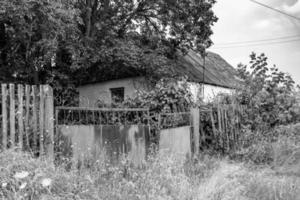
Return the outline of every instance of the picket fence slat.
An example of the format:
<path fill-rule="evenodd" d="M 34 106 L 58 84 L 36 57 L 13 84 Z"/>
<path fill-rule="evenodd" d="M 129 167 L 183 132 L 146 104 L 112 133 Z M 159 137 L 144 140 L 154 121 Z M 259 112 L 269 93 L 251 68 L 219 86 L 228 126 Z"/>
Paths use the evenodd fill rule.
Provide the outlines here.
<path fill-rule="evenodd" d="M 227 141 L 227 149 L 229 152 L 230 148 L 230 134 L 228 128 L 228 123 L 227 110 L 224 110 L 224 116 L 225 126 Z"/>
<path fill-rule="evenodd" d="M 218 125 L 219 131 L 221 134 L 222 130 L 221 119 L 220 109 L 218 104 L 217 110 L 218 114 Z"/>
<path fill-rule="evenodd" d="M 200 128 L 200 120 L 199 122 L 200 117 L 200 113 L 198 108 L 192 108 L 191 111 L 192 117 L 193 131 L 194 147 L 194 151 L 193 151 L 195 155 L 199 155 L 199 150 L 200 134 L 199 132 Z"/>
<path fill-rule="evenodd" d="M 5 149 L 7 148 L 7 137 L 8 133 L 7 120 L 8 115 L 7 114 L 7 93 L 8 95 L 7 89 L 7 85 L 5 84 L 1 84 L 2 99 L 2 148 Z"/>
<path fill-rule="evenodd" d="M 37 113 L 38 109 L 37 100 L 36 95 L 37 97 L 37 88 L 36 86 L 32 86 L 32 103 L 33 107 L 32 112 L 33 112 L 32 116 L 33 124 L 33 150 L 35 153 L 38 149 L 37 148 L 37 144 L 38 134 L 37 136 L 38 128 L 38 120 Z"/>
<path fill-rule="evenodd" d="M 22 85 L 18 85 L 18 130 L 19 134 L 18 138 L 19 144 L 20 149 L 23 149 L 23 137 L 24 133 L 23 118 L 23 87 Z"/>
<path fill-rule="evenodd" d="M 15 146 L 15 132 L 16 134 L 15 127 L 15 88 L 14 84 L 9 84 L 10 100 L 10 114 L 9 112 L 10 119 L 10 145 L 13 149 Z"/>
<path fill-rule="evenodd" d="M 49 141 L 47 141 L 47 155 L 52 158 L 54 157 L 54 125 L 53 120 L 54 122 L 54 115 L 53 117 L 54 112 L 53 105 L 53 91 L 51 87 L 47 86 L 44 87 L 45 91 L 45 130 Z"/>
<path fill-rule="evenodd" d="M 213 110 L 211 108 L 210 116 L 211 118 L 212 128 L 214 139 L 217 137 L 216 134 L 216 130 L 214 118 L 213 114 Z"/>
<path fill-rule="evenodd" d="M 39 126 L 39 134 L 40 134 L 39 136 L 40 155 L 44 155 L 44 99 L 45 101 L 44 96 L 44 90 L 43 92 L 44 87 L 42 84 L 40 87 L 39 96 L 40 100 L 39 111 L 39 117 L 40 121 Z"/>
<path fill-rule="evenodd" d="M 25 119 L 25 129 L 26 145 L 28 149 L 30 147 L 29 140 L 29 123 L 30 107 L 30 89 L 29 85 L 26 85 L 25 88 L 25 108 L 26 112 Z"/>

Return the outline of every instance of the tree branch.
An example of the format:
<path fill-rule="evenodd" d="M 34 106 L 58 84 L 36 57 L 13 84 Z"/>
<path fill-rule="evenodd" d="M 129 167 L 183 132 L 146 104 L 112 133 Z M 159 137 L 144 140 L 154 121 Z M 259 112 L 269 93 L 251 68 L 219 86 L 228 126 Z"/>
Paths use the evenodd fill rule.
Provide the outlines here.
<path fill-rule="evenodd" d="M 124 33 L 126 29 L 126 27 L 130 24 L 132 19 L 139 13 L 146 12 L 147 10 L 146 8 L 145 10 L 146 3 L 147 5 L 146 1 L 142 1 L 144 2 L 140 2 L 137 7 L 129 16 L 126 20 L 125 22 L 117 32 L 121 38 Z"/>

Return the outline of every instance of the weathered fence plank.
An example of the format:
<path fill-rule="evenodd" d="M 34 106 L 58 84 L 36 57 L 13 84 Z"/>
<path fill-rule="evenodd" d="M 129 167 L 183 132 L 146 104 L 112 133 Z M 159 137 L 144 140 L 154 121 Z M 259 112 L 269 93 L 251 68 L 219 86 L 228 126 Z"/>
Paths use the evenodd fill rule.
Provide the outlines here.
<path fill-rule="evenodd" d="M 7 93 L 8 95 L 7 89 L 7 85 L 5 84 L 1 84 L 2 98 L 2 148 L 5 150 L 7 147 L 7 137 L 8 133 L 7 120 L 8 115 L 7 114 Z"/>
<path fill-rule="evenodd" d="M 52 88 L 46 85 L 45 87 L 44 85 L 45 93 L 45 132 L 47 135 L 47 140 L 48 138 L 47 145 L 47 151 L 46 149 L 47 154 L 50 158 L 54 158 L 54 110 L 53 105 L 54 107 L 53 96 L 53 92 Z"/>
<path fill-rule="evenodd" d="M 16 134 L 15 127 L 15 88 L 14 84 L 9 84 L 10 106 L 10 114 L 9 112 L 10 120 L 10 145 L 13 149 L 15 145 L 15 132 Z"/>
<path fill-rule="evenodd" d="M 227 141 L 227 151 L 231 150 L 230 149 L 230 134 L 228 124 L 228 115 L 227 114 L 228 110 L 224 110 L 224 114 L 225 126 L 226 135 L 227 139 L 226 137 Z"/>
<path fill-rule="evenodd" d="M 32 101 L 32 112 L 33 128 L 33 146 L 32 148 L 35 153 L 38 149 L 37 148 L 38 134 L 37 136 L 38 130 L 38 121 L 37 114 L 38 110 L 37 93 L 37 88 L 36 86 L 32 86 L 32 98 L 33 96 Z"/>
<path fill-rule="evenodd" d="M 29 124 L 30 108 L 30 87 L 31 86 L 27 85 L 25 87 L 25 108 L 26 112 L 25 117 L 25 132 L 26 144 L 27 148 L 30 148 L 29 139 L 29 131 L 30 127 Z"/>
<path fill-rule="evenodd" d="M 40 87 L 39 96 L 40 100 L 39 111 L 39 117 L 40 121 L 39 126 L 39 131 L 40 135 L 39 133 L 40 151 L 40 155 L 44 155 L 44 99 L 45 101 L 44 94 L 44 87 L 42 84 Z"/>
<path fill-rule="evenodd" d="M 18 138 L 19 146 L 22 151 L 23 147 L 23 136 L 24 132 L 23 117 L 23 87 L 22 85 L 18 85 Z"/>
<path fill-rule="evenodd" d="M 191 109 L 192 119 L 193 132 L 194 146 L 194 152 L 193 150 L 195 156 L 199 155 L 199 150 L 200 136 L 199 132 L 200 128 L 200 113 L 199 108 L 193 108 Z"/>
<path fill-rule="evenodd" d="M 218 118 L 218 123 L 219 133 L 222 133 L 222 128 L 221 121 L 221 117 L 219 103 L 217 108 Z"/>
<path fill-rule="evenodd" d="M 210 115 L 212 126 L 213 136 L 215 140 L 217 136 L 216 131 L 215 122 L 212 108 L 210 114 Z"/>

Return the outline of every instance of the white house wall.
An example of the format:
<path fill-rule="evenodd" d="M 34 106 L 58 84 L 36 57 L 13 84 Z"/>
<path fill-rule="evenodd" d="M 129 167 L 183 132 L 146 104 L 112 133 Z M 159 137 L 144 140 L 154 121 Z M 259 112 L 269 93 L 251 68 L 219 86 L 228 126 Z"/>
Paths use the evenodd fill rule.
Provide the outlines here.
<path fill-rule="evenodd" d="M 189 88 L 192 94 L 192 95 L 194 102 L 196 102 L 200 99 L 198 98 L 202 98 L 205 103 L 212 101 L 217 95 L 222 94 L 231 94 L 235 91 L 233 89 L 225 88 L 226 87 L 215 86 L 207 84 L 202 84 L 191 82 L 193 83 L 189 83 Z"/>
<path fill-rule="evenodd" d="M 195 83 L 191 82 L 187 85 L 189 85 L 189 89 L 192 95 L 193 100 L 196 104 L 200 99 L 200 97 L 201 99 L 203 95 L 202 90 L 202 85 L 198 83 Z"/>
<path fill-rule="evenodd" d="M 110 81 L 85 85 L 78 88 L 80 97 L 79 103 L 81 107 L 94 107 L 97 105 L 97 101 L 101 101 L 106 104 L 111 104 L 111 94 L 110 89 L 115 88 L 124 87 L 124 94 L 125 98 L 131 97 L 131 98 L 135 96 L 137 91 L 142 90 L 149 89 L 144 77 L 136 77 L 132 78 L 121 79 Z M 195 102 L 197 102 L 199 98 L 203 98 L 203 102 L 208 102 L 214 99 L 218 94 L 222 93 L 229 94 L 235 90 L 222 87 L 205 84 L 204 85 L 197 83 L 189 83 L 189 88 L 193 96 Z"/>
<path fill-rule="evenodd" d="M 144 79 L 140 77 L 135 77 L 137 78 L 131 78 L 121 79 L 110 81 L 85 85 L 78 88 L 80 98 L 79 103 L 81 107 L 96 107 L 97 103 L 99 100 L 107 104 L 111 104 L 111 94 L 110 90 L 111 88 L 115 88 L 124 87 L 124 94 L 125 98 L 134 96 L 138 90 L 143 90 L 146 88 Z"/>
<path fill-rule="evenodd" d="M 208 102 L 212 100 L 219 94 L 232 94 L 234 91 L 234 89 L 232 89 L 216 86 L 205 84 L 204 87 L 204 92 L 203 90 L 204 94 L 204 102 Z"/>

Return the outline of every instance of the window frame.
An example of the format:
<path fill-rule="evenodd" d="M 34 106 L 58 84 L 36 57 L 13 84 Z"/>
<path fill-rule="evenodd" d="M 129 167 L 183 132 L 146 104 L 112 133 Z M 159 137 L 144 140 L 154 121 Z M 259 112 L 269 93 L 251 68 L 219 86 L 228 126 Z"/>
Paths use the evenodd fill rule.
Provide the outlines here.
<path fill-rule="evenodd" d="M 125 87 L 117 87 L 113 88 L 108 89 L 110 90 L 111 100 L 112 103 L 120 103 L 124 102 L 125 98 Z M 117 99 L 118 98 L 120 99 Z"/>

